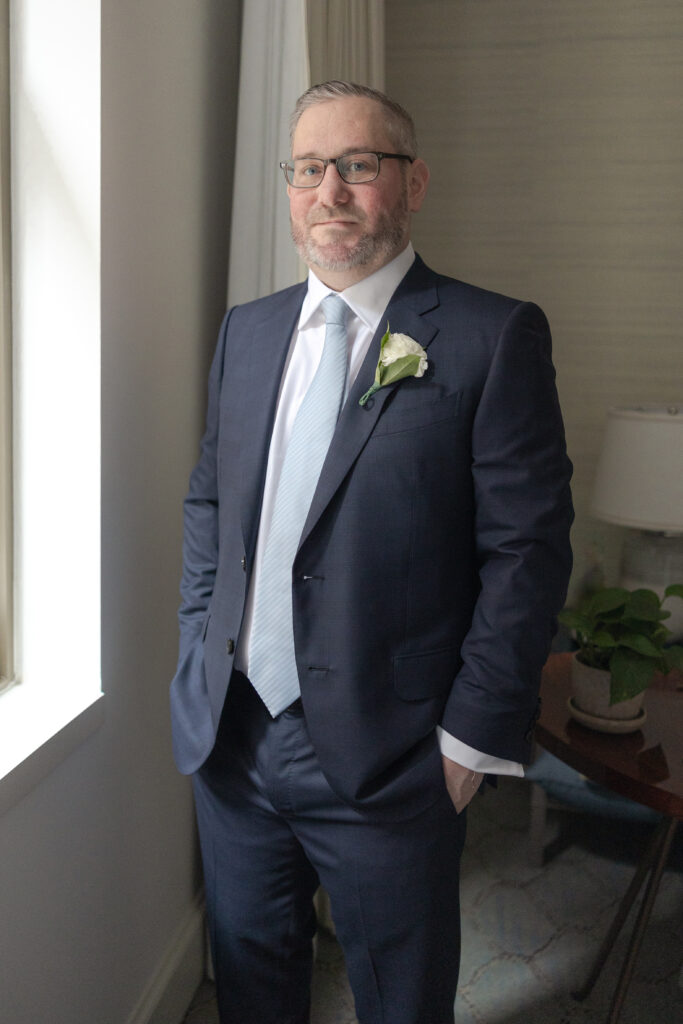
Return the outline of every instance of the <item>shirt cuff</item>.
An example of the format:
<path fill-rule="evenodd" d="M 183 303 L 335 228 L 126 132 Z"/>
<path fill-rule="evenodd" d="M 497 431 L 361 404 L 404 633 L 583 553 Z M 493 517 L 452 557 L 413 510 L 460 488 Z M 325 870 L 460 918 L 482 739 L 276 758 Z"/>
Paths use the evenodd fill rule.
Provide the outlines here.
<path fill-rule="evenodd" d="M 522 764 L 492 756 L 481 752 L 465 744 L 437 725 L 437 735 L 440 748 L 443 755 L 470 770 L 485 773 L 523 777 L 524 769 Z"/>

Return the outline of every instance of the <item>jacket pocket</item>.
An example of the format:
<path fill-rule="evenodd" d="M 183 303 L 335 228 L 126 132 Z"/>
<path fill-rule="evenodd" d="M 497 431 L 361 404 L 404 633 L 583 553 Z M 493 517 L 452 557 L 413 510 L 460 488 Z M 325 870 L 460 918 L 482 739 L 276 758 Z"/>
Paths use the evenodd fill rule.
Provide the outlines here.
<path fill-rule="evenodd" d="M 406 407 L 404 402 L 395 400 L 389 404 L 380 416 L 373 432 L 374 436 L 411 430 L 436 424 L 457 417 L 462 393 L 459 391 L 434 401 L 425 395 L 423 401 Z"/>
<path fill-rule="evenodd" d="M 429 699 L 446 693 L 451 687 L 457 668 L 457 655 L 453 648 L 444 648 L 430 652 L 395 656 L 393 660 L 394 676 L 394 689 L 400 698 L 407 701 Z"/>

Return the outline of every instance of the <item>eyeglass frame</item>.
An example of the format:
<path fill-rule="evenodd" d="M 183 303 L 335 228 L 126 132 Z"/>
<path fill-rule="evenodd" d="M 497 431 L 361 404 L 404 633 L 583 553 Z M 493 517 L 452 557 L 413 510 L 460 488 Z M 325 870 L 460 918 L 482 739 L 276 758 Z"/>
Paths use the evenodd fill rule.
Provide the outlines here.
<path fill-rule="evenodd" d="M 405 159 L 412 163 L 416 159 L 406 154 L 369 151 L 353 151 L 336 158 L 326 158 L 310 157 L 296 158 L 279 162 L 279 166 L 282 170 L 288 186 L 299 189 L 309 189 L 319 187 L 323 182 L 327 168 L 330 164 L 334 164 L 342 181 L 351 186 L 369 183 L 376 180 L 380 173 L 383 159 Z M 377 158 L 378 164 L 377 172 L 373 177 L 360 182 L 350 182 L 342 175 L 337 165 L 339 160 L 343 160 L 356 155 L 373 155 Z M 323 164 L 323 172 L 320 181 L 313 185 L 296 185 L 290 181 L 286 169 L 293 164 L 293 159 L 311 159 Z"/>

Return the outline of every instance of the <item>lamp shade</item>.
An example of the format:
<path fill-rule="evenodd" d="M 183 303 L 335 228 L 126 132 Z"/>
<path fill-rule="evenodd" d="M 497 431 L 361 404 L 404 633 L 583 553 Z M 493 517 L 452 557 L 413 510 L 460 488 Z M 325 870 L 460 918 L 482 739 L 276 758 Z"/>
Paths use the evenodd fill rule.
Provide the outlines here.
<path fill-rule="evenodd" d="M 678 533 L 683 531 L 683 401 L 665 406 L 648 405 L 610 409 L 596 474 L 591 510 L 596 517 L 619 525 L 647 530 Z"/>

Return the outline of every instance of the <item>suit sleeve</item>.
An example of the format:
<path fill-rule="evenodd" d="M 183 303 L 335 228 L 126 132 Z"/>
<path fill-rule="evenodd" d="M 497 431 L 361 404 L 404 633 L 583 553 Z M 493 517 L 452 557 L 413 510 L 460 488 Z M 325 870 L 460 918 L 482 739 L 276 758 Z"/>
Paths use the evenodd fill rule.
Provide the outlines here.
<path fill-rule="evenodd" d="M 475 503 L 474 539 L 480 587 L 470 628 L 461 649 L 462 665 L 449 696 L 442 722 L 443 728 L 464 743 L 487 754 L 517 762 L 530 761 L 533 727 L 537 718 L 540 677 L 556 627 L 556 615 L 564 603 L 571 565 L 569 531 L 573 516 L 569 483 L 572 468 L 567 455 L 551 356 L 551 340 L 547 322 L 540 308 L 525 302 L 514 307 L 498 338 L 472 426 L 472 473 Z"/>
<path fill-rule="evenodd" d="M 184 503 L 183 570 L 181 585 L 181 603 L 179 611 L 180 635 L 180 662 L 200 637 L 213 591 L 218 560 L 218 499 L 217 456 L 219 401 L 224 368 L 226 338 L 230 313 L 223 320 L 209 378 L 206 430 L 202 439 L 200 457 L 191 475 L 189 491 Z"/>

